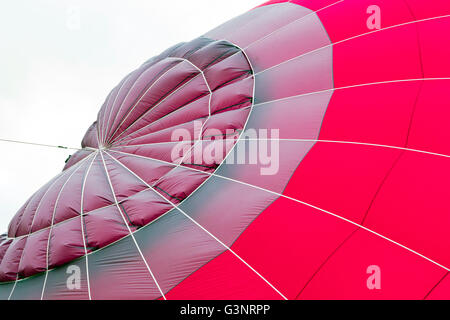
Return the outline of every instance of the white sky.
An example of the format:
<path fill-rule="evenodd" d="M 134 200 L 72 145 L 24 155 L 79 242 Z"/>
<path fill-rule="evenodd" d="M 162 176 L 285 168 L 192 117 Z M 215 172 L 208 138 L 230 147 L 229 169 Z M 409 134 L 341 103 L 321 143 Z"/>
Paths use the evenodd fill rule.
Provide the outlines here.
<path fill-rule="evenodd" d="M 125 0 L 119 1 L 107 0 L 0 0 L 0 138 L 30 141 L 40 143 L 78 147 L 86 130 L 95 119 L 98 111 L 110 90 L 128 73 L 148 59 L 177 43 L 195 38 L 224 22 L 260 4 L 264 0 Z M 71 152 L 63 150 L 12 144 L 0 142 L 0 233 L 6 232 L 9 221 L 29 196 L 61 170 L 67 157 Z"/>

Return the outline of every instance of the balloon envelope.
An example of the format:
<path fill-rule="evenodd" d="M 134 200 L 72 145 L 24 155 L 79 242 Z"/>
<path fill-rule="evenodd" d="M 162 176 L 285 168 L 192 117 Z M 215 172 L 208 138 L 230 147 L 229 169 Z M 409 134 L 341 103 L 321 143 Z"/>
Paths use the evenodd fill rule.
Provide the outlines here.
<path fill-rule="evenodd" d="M 112 90 L 82 141 L 82 149 L 71 157 L 61 173 L 36 192 L 15 215 L 0 246 L 0 298 L 9 299 L 424 299 L 450 298 L 450 281 L 447 275 L 450 262 L 448 183 L 450 179 L 449 149 L 450 49 L 446 34 L 450 31 L 450 4 L 445 0 L 426 1 L 418 0 L 275 0 L 254 9 L 189 42 L 179 44 L 149 60 L 128 75 Z"/>

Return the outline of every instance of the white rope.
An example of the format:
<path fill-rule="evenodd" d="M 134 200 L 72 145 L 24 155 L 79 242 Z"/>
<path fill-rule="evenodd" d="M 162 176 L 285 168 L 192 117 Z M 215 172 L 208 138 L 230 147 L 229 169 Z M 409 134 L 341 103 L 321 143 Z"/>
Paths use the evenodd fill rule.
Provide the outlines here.
<path fill-rule="evenodd" d="M 372 230 L 364 226 L 354 222 L 339 215 L 318 207 L 300 200 L 278 193 L 274 191 L 257 186 L 241 181 L 227 177 L 212 173 L 207 172 L 189 167 L 186 167 L 187 169 L 219 178 L 244 185 L 281 197 L 291 200 L 327 214 L 335 217 L 352 224 L 373 234 L 388 241 L 405 249 L 417 255 L 442 268 L 450 272 L 450 268 L 447 267 L 414 250 Z M 110 150 L 110 152 L 114 152 L 119 153 L 150 160 L 155 161 L 159 161 L 164 162 L 161 160 L 155 159 L 128 153 L 118 151 Z M 382 146 L 380 145 L 371 145 L 374 146 Z M 411 149 L 410 151 L 416 151 Z"/>
<path fill-rule="evenodd" d="M 205 232 L 210 236 L 222 246 L 231 253 L 249 268 L 275 291 L 280 295 L 283 299 L 288 300 L 279 290 L 264 277 L 249 264 L 233 250 L 219 239 L 210 232 L 193 218 L 184 212 L 181 208 L 170 201 L 158 192 L 143 179 L 126 166 L 121 162 L 107 152 L 105 152 L 115 161 L 123 167 L 129 172 L 143 183 L 166 202 L 168 203 L 183 214 L 186 217 Z"/>
<path fill-rule="evenodd" d="M 60 145 L 54 145 L 38 143 L 31 142 L 18 140 L 15 140 L 0 138 L 0 142 L 29 145 L 45 147 L 50 148 L 54 148 L 70 150 L 78 150 L 76 151 L 83 150 L 80 148 L 68 147 Z"/>
<path fill-rule="evenodd" d="M 139 98 L 133 106 L 127 113 L 121 122 L 120 122 L 115 130 L 110 136 L 106 142 L 108 142 L 116 140 L 123 132 L 117 137 L 113 139 L 113 138 L 116 133 L 120 128 L 124 122 L 128 119 L 129 116 L 138 105 L 148 92 L 168 73 L 178 66 L 180 64 L 176 64 L 167 70 L 153 82 Z M 176 61 L 180 60 L 181 61 L 183 59 L 179 58 L 170 58 Z M 119 112 L 118 112 L 115 117 L 116 119 L 119 113 Z M 134 122 L 130 125 L 130 126 L 134 124 Z M 115 118 L 113 124 L 116 120 Z M 122 103 L 121 108 L 123 105 Z"/>
<path fill-rule="evenodd" d="M 68 178 L 64 183 L 61 188 L 56 199 L 52 216 L 50 229 L 49 232 L 47 244 L 46 257 L 46 269 L 44 281 L 42 290 L 41 295 L 41 300 L 43 300 L 49 271 L 49 256 L 50 242 L 52 234 L 52 229 L 54 225 L 54 221 L 60 197 L 63 191 L 67 184 L 73 176 L 82 166 L 87 160 L 88 159 L 94 155 L 95 154 L 91 154 L 91 155 L 87 157 L 78 163 L 76 167 L 74 167 L 73 171 Z"/>
<path fill-rule="evenodd" d="M 124 215 L 116 197 L 114 188 L 112 184 L 103 154 L 103 151 L 100 150 L 100 153 L 105 171 L 110 188 L 113 195 L 114 201 L 119 212 L 122 218 L 124 223 L 128 230 L 129 234 L 131 237 L 139 253 L 139 254 L 157 287 L 165 301 L 167 299 L 166 298 L 155 277 L 151 269 L 136 240 L 134 236 L 134 234 L 130 228 L 126 219 Z"/>

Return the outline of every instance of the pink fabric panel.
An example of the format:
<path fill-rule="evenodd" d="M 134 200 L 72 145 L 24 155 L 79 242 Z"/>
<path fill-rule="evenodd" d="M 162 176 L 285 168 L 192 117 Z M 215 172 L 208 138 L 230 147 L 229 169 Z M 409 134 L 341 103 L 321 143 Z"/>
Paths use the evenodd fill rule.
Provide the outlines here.
<path fill-rule="evenodd" d="M 47 252 L 49 232 L 49 228 L 48 228 L 32 234 L 29 236 L 24 247 L 18 270 L 20 275 L 23 277 L 26 277 L 45 271 L 47 267 Z"/>
<path fill-rule="evenodd" d="M 53 226 L 50 236 L 49 255 L 49 267 L 53 267 L 62 265 L 84 255 L 85 254 L 84 245 L 81 229 L 81 217 L 78 217 Z"/>
<path fill-rule="evenodd" d="M 148 145 L 130 146 L 122 147 L 120 146 L 112 148 L 111 151 L 118 151 L 122 152 L 129 153 L 154 159 L 164 161 L 164 162 L 175 163 L 172 158 L 173 146 L 172 144 L 152 144 Z M 189 149 L 194 144 L 191 142 L 185 142 L 186 148 Z"/>
<path fill-rule="evenodd" d="M 159 102 L 161 101 L 174 90 L 178 88 L 197 75 L 199 72 L 196 68 L 186 61 L 182 61 L 173 68 L 169 70 L 160 77 L 159 81 L 155 81 L 151 86 L 151 90 L 144 91 L 137 99 L 137 101 L 130 105 L 128 109 L 134 111 L 126 114 L 128 115 L 123 117 L 118 116 L 119 119 L 124 119 L 122 124 L 120 124 L 116 133 L 111 135 L 111 139 L 115 138 L 119 135 L 138 119 L 142 115 L 148 110 L 155 106 Z M 128 103 L 124 104 L 128 106 Z"/>
<path fill-rule="evenodd" d="M 165 174 L 175 167 L 174 165 L 165 164 L 155 160 L 147 159 L 137 156 L 130 154 L 129 155 L 112 151 L 108 151 L 108 155 L 119 161 L 128 168 L 150 185 L 154 183 Z"/>
<path fill-rule="evenodd" d="M 232 83 L 249 75 L 250 71 L 251 71 L 247 61 L 244 53 L 240 51 L 213 65 L 208 68 L 204 72 L 205 77 L 212 91 L 216 90 L 221 86 Z"/>
<path fill-rule="evenodd" d="M 178 59 L 167 59 L 167 60 L 158 64 L 150 66 L 151 67 L 145 69 L 145 73 L 144 71 L 129 90 L 121 103 L 116 106 L 114 111 L 111 110 L 111 115 L 103 120 L 105 129 L 106 138 L 109 138 L 117 128 L 117 127 L 124 118 L 132 109 L 147 90 L 152 86 L 154 86 L 157 80 L 171 72 L 174 72 L 181 67 L 182 61 Z M 109 106 L 110 110 L 113 107 Z"/>
<path fill-rule="evenodd" d="M 111 206 L 96 210 L 83 217 L 83 222 L 85 226 L 86 242 L 88 248 L 101 248 L 125 236 L 130 235 L 123 218 L 116 205 Z"/>
<path fill-rule="evenodd" d="M 161 180 L 156 183 L 155 188 L 165 197 L 169 200 L 173 202 L 178 203 L 183 200 L 203 183 L 210 176 L 199 172 L 194 171 L 180 167 L 179 167 L 174 169 L 162 177 Z"/>
<path fill-rule="evenodd" d="M 194 101 L 186 106 L 175 111 L 162 118 L 161 118 L 137 131 L 129 134 L 125 137 L 121 138 L 117 141 L 117 145 L 136 145 L 151 142 L 152 136 L 159 131 L 166 129 L 170 129 L 173 127 L 190 121 L 197 120 L 201 121 L 201 118 L 206 118 L 209 113 L 209 95 Z"/>
<path fill-rule="evenodd" d="M 244 48 L 253 42 L 269 34 L 275 30 L 284 26 L 289 23 L 306 15 L 311 12 L 311 11 L 303 7 L 285 3 L 273 6 L 262 8 L 257 8 L 226 23 L 207 33 L 205 36 L 216 39 L 226 39 L 238 45 L 242 48 Z M 251 29 L 251 33 L 247 31 Z"/>
<path fill-rule="evenodd" d="M 19 267 L 19 263 L 22 255 L 23 249 L 27 240 L 26 236 L 21 238 L 17 238 L 13 240 L 6 251 L 0 264 L 0 281 L 12 281 L 16 280 Z"/>
<path fill-rule="evenodd" d="M 156 191 L 150 189 L 139 193 L 123 201 L 121 205 L 133 225 L 142 227 L 143 226 L 158 218 L 165 213 L 174 208 L 160 196 L 154 192 Z"/>
<path fill-rule="evenodd" d="M 132 125 L 127 130 L 127 132 L 134 132 L 172 113 L 194 101 L 201 98 L 201 97 L 209 94 L 209 90 L 203 78 L 200 74 L 169 94 L 162 100 L 152 107 L 152 109 L 145 113 Z"/>
<path fill-rule="evenodd" d="M 253 85 L 254 81 L 252 77 L 247 77 L 245 80 L 238 82 L 222 87 L 214 92 L 211 102 L 211 113 L 213 114 L 221 110 L 221 109 L 235 105 L 244 101 L 249 101 L 252 95 L 253 91 Z"/>
<path fill-rule="evenodd" d="M 88 168 L 92 160 L 89 159 L 83 166 L 78 169 L 68 181 L 62 190 L 60 195 L 54 212 L 54 223 L 58 223 L 77 216 L 81 214 L 81 198 L 82 190 L 84 179 L 87 173 Z"/>
<path fill-rule="evenodd" d="M 53 183 L 60 176 L 57 176 L 46 184 L 46 185 L 37 191 L 31 198 L 22 215 L 20 220 L 17 226 L 12 229 L 16 230 L 15 234 L 9 234 L 9 236 L 21 236 L 29 234 L 31 227 L 32 222 L 37 209 L 43 197 L 47 191 Z"/>
<path fill-rule="evenodd" d="M 61 175 L 49 189 L 43 197 L 37 209 L 32 223 L 31 232 L 34 232 L 43 228 L 49 227 L 52 223 L 55 206 L 58 200 L 60 194 L 66 184 L 71 178 L 73 172 L 79 168 L 77 167 L 72 167 L 70 170 L 64 171 Z M 83 163 L 82 166 L 87 164 Z"/>
<path fill-rule="evenodd" d="M 118 163 L 106 153 L 104 153 L 103 156 L 106 166 L 106 170 L 108 170 L 108 175 L 110 180 L 113 187 L 113 191 L 117 200 L 120 201 L 143 190 L 147 188 L 145 184 L 133 175 L 131 173 Z"/>
<path fill-rule="evenodd" d="M 108 206 L 114 203 L 114 198 L 111 191 L 104 167 L 101 156 L 97 155 L 92 164 L 86 179 L 84 190 L 83 201 L 83 212 L 89 212 L 103 207 Z"/>

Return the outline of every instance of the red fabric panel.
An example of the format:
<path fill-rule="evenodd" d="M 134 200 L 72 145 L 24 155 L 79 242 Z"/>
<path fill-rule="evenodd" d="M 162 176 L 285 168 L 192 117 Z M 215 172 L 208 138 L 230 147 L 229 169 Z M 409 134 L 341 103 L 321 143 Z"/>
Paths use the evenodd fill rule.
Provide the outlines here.
<path fill-rule="evenodd" d="M 448 107 L 448 101 L 450 101 L 450 90 L 448 90 L 450 82 L 449 80 L 443 80 L 439 81 L 423 81 L 422 88 L 418 99 L 411 126 L 407 147 L 409 148 L 450 155 L 450 146 L 448 142 L 450 139 L 450 132 L 448 129 L 450 126 L 450 110 Z"/>
<path fill-rule="evenodd" d="M 210 262 L 203 268 L 196 272 L 179 285 L 166 294 L 166 299 L 171 300 L 233 300 L 241 300 L 250 299 L 257 300 L 261 299 L 268 300 L 279 300 L 281 297 L 268 285 L 264 282 L 251 270 L 229 252 L 226 252 L 221 255 Z"/>
<path fill-rule="evenodd" d="M 329 105 L 323 121 L 322 129 L 320 133 L 320 140 L 325 140 L 359 142 L 404 147 L 406 143 L 414 109 L 421 87 L 421 81 L 404 83 L 392 83 L 352 88 L 335 91 Z"/>
<path fill-rule="evenodd" d="M 392 166 L 401 154 L 400 150 L 346 144 L 324 143 L 317 143 L 306 156 L 290 180 L 285 191 L 285 195 L 301 200 L 359 223 L 363 220 L 373 198 Z"/>
<path fill-rule="evenodd" d="M 412 152 L 405 152 L 380 190 L 366 219 L 365 226 L 377 231 L 382 234 L 413 249 L 426 256 L 444 265 L 450 265 L 450 258 L 447 253 L 450 249 L 450 242 L 447 237 L 450 218 L 447 213 L 450 209 L 450 205 L 447 200 L 450 193 L 446 185 L 450 176 L 449 159 L 447 158 Z"/>
<path fill-rule="evenodd" d="M 344 239 L 354 231 L 356 227 L 303 205 L 284 198 L 279 198 L 252 223 L 231 248 L 277 288 L 289 299 L 294 299 L 299 292 L 316 270 Z M 171 291 L 167 297 L 174 299 L 181 299 L 191 297 L 207 298 L 208 296 L 216 298 L 235 298 L 235 294 L 240 299 L 282 299 L 266 283 L 228 251 L 206 265 Z M 216 280 L 219 284 L 214 287 L 210 284 Z M 229 280 L 230 284 L 226 284 L 224 280 Z"/>
<path fill-rule="evenodd" d="M 450 3 L 446 0 L 436 0 L 428 2 L 420 0 L 404 0 L 409 6 L 414 16 L 417 20 L 422 19 L 426 19 L 428 18 L 450 14 Z"/>
<path fill-rule="evenodd" d="M 366 231 L 360 230 L 346 242 L 328 261 L 299 296 L 298 299 L 422 299 L 444 275 L 447 271 L 404 249 Z M 380 269 L 380 282 L 381 288 L 377 290 L 370 290 L 367 285 L 368 279 L 371 275 L 367 273 L 368 266 L 377 265 Z"/>
<path fill-rule="evenodd" d="M 377 30 L 370 30 L 367 26 L 367 21 L 371 15 L 366 11 L 370 6 L 377 5 L 381 11 L 381 28 L 385 28 L 415 20 L 404 0 L 345 0 L 320 11 L 317 13 L 329 35 L 333 43 L 351 38 L 360 35 L 376 31 Z M 390 31 L 375 32 L 373 35 L 366 35 L 361 38 L 370 38 L 379 33 L 378 37 L 383 37 Z M 379 57 L 375 60 L 381 62 L 391 62 L 388 60 L 384 60 L 377 50 L 372 53 Z M 320 4 L 319 3 L 323 1 L 315 1 L 322 8 L 328 4 L 338 2 L 330 0 L 326 3 Z M 385 38 L 386 43 L 382 46 L 391 45 L 391 40 Z M 377 45 L 374 49 L 377 48 L 381 49 L 375 42 L 370 47 Z M 307 0 L 305 1 L 295 1 L 298 2 L 312 2 L 315 0 Z M 416 30 L 413 24 L 412 29 L 416 37 Z M 350 46 L 355 39 L 348 42 Z M 377 40 L 366 40 L 369 41 L 379 41 Z"/>
<path fill-rule="evenodd" d="M 441 32 L 437 32 L 436 30 L 449 30 L 450 26 L 450 17 L 449 17 L 418 23 L 418 31 L 420 38 L 421 49 L 424 72 L 424 77 L 429 78 L 449 77 L 450 71 L 450 63 L 442 63 L 447 61 L 450 54 L 450 46 L 446 45 L 444 39 L 445 35 Z M 449 8 L 446 14 L 450 14 L 450 8 Z"/>
<path fill-rule="evenodd" d="M 435 287 L 431 290 L 430 291 L 426 297 L 426 299 L 433 300 L 448 300 L 450 297 L 450 277 L 448 276 L 448 272 L 445 277 L 438 282 Z"/>
<path fill-rule="evenodd" d="M 334 73 L 335 87 L 340 87 L 370 83 L 384 81 L 389 81 L 407 79 L 417 79 L 422 78 L 421 63 L 419 52 L 417 37 L 417 31 L 414 25 L 408 25 L 403 27 L 395 28 L 375 33 L 335 45 L 333 49 Z"/>

